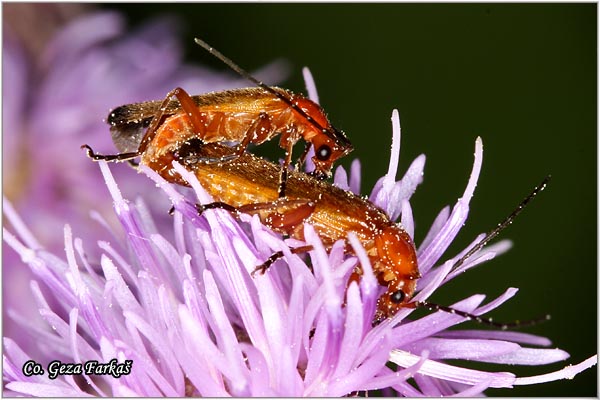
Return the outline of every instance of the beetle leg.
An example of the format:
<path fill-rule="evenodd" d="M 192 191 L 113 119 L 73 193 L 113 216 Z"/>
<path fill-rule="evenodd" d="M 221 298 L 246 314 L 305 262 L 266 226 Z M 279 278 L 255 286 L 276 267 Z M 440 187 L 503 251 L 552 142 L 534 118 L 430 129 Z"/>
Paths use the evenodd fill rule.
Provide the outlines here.
<path fill-rule="evenodd" d="M 138 157 L 141 154 L 138 152 L 132 152 L 109 155 L 98 154 L 94 152 L 92 148 L 89 145 L 85 144 L 79 148 L 86 149 L 88 157 L 95 161 L 103 160 L 109 162 L 116 161 L 114 162 L 126 161 L 130 161 L 134 158 Z"/>
<path fill-rule="evenodd" d="M 214 203 L 200 204 L 194 204 L 194 205 L 199 216 L 203 214 L 205 210 L 214 209 L 222 209 L 228 211 L 232 213 L 237 213 L 239 212 L 237 208 L 233 206 L 223 202 L 212 202 Z M 168 212 L 169 215 L 173 215 L 175 211 L 175 207 L 172 205 Z"/>
<path fill-rule="evenodd" d="M 301 166 L 304 164 L 309 151 L 312 145 L 310 142 L 306 142 L 306 144 L 302 154 L 301 155 L 295 165 L 295 170 L 298 171 L 299 171 Z"/>
<path fill-rule="evenodd" d="M 243 213 L 251 215 L 257 214 L 262 222 L 269 227 L 282 233 L 287 233 L 298 227 L 307 218 L 313 213 L 316 206 L 314 202 L 303 199 L 297 199 L 281 198 L 272 202 L 254 203 L 236 207 L 223 202 L 216 202 L 205 204 L 194 204 L 199 215 L 209 209 L 222 209 L 235 214 Z M 171 207 L 169 214 L 173 215 L 174 207 Z"/>
<path fill-rule="evenodd" d="M 260 112 L 258 117 L 253 121 L 251 125 L 246 132 L 244 138 L 241 143 L 238 144 L 235 149 L 235 152 L 238 157 L 242 155 L 250 143 L 254 143 L 259 144 L 269 139 L 272 130 L 271 121 L 269 115 L 265 112 Z"/>
<path fill-rule="evenodd" d="M 232 213 L 238 213 L 239 209 L 233 206 L 223 202 L 212 202 L 214 203 L 202 204 L 204 205 L 198 204 L 195 205 L 195 206 L 198 213 L 200 215 L 205 211 L 209 209 L 222 209 L 228 211 Z"/>
<path fill-rule="evenodd" d="M 278 260 L 284 257 L 283 251 L 277 251 L 270 256 L 265 262 L 258 266 L 251 272 L 251 276 L 254 277 L 256 273 L 264 274 L 271 265 Z M 309 245 L 305 245 L 307 246 L 302 246 L 294 248 L 290 248 L 291 254 L 298 254 L 307 252 L 313 249 L 313 246 Z"/>
<path fill-rule="evenodd" d="M 242 142 L 236 145 L 231 154 L 230 154 L 216 158 L 207 157 L 199 158 L 198 160 L 205 163 L 217 163 L 228 162 L 236 159 L 244 153 L 250 143 L 261 143 L 267 139 L 272 129 L 269 115 L 262 111 L 257 118 L 252 123 L 246 132 Z"/>
<path fill-rule="evenodd" d="M 264 224 L 280 232 L 288 232 L 301 225 L 305 219 L 309 217 L 314 211 L 315 207 L 315 203 L 311 201 L 302 199 L 295 199 L 281 198 L 271 202 L 256 203 L 235 207 L 223 202 L 215 202 L 202 205 L 198 204 L 194 205 L 200 216 L 205 210 L 212 209 L 222 209 L 236 214 L 243 213 L 252 215 L 257 213 Z M 283 251 L 278 251 L 270 256 L 264 263 L 256 267 L 252 272 L 253 277 L 258 271 L 262 274 L 276 261 L 284 256 Z M 290 249 L 293 254 L 298 254 L 312 250 L 312 246 L 308 245 Z M 174 207 L 168 212 L 172 214 Z"/>
<path fill-rule="evenodd" d="M 237 208 L 237 211 L 252 215 L 257 213 L 263 223 L 273 229 L 283 233 L 287 233 L 298 227 L 307 218 L 314 212 L 316 206 L 314 202 L 303 199 L 298 199 L 280 198 L 272 202 L 248 204 Z"/>
<path fill-rule="evenodd" d="M 195 131 L 201 132 L 200 127 L 202 125 L 200 121 L 197 107 L 189 95 L 184 89 L 177 87 L 167 94 L 154 115 L 149 126 L 140 143 L 137 153 L 139 155 L 143 154 L 148 146 L 153 140 L 163 118 L 166 110 L 173 96 L 177 97 L 182 107 L 188 116 Z"/>
<path fill-rule="evenodd" d="M 280 198 L 270 203 L 259 203 L 246 205 L 238 208 L 238 211 L 250 214 L 258 214 L 264 224 L 278 231 L 287 233 L 301 226 L 304 220 L 310 216 L 314 211 L 315 207 L 315 203 L 307 200 Z M 284 256 L 282 250 L 274 253 L 263 263 L 255 268 L 250 275 L 254 276 L 258 272 L 264 274 L 269 267 L 276 261 Z M 312 246 L 308 245 L 290 249 L 293 254 L 298 254 L 312 250 Z"/>
<path fill-rule="evenodd" d="M 166 106 L 165 101 L 168 105 L 168 100 L 174 95 L 179 101 L 182 108 L 185 112 L 190 121 L 193 131 L 202 139 L 205 135 L 206 127 L 204 119 L 196 104 L 189 94 L 184 89 L 177 87 L 167 94 L 167 98 L 163 102 L 163 106 L 159 111 L 159 113 L 163 113 Z"/>
<path fill-rule="evenodd" d="M 289 167 L 291 163 L 293 147 L 295 143 L 292 139 L 287 141 L 286 151 L 285 155 L 286 155 L 281 171 L 279 180 L 278 193 L 278 198 L 285 198 L 285 194 L 287 182 Z"/>

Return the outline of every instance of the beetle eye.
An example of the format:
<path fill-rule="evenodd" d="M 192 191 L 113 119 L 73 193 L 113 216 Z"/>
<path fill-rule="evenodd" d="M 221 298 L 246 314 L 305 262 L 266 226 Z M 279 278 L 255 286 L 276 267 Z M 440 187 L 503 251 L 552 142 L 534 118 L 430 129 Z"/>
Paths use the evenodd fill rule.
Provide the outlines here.
<path fill-rule="evenodd" d="M 405 298 L 406 297 L 404 292 L 400 290 L 399 290 L 397 291 L 396 291 L 390 295 L 390 298 L 392 302 L 398 304 L 402 302 Z"/>
<path fill-rule="evenodd" d="M 331 148 L 327 145 L 322 145 L 317 149 L 316 153 L 316 157 L 321 161 L 327 161 L 330 157 L 332 152 Z"/>

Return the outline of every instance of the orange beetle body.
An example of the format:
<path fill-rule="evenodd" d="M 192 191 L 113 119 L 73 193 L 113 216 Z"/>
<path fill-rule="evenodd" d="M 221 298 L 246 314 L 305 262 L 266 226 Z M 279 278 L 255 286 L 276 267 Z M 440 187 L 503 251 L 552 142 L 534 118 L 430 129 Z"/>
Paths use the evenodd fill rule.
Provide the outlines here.
<path fill-rule="evenodd" d="M 173 151 L 189 139 L 198 138 L 205 142 L 235 143 L 242 144 L 242 150 L 250 143 L 258 145 L 272 139 L 276 135 L 281 135 L 279 143 L 282 148 L 289 149 L 301 138 L 315 147 L 314 159 L 316 175 L 328 176 L 335 161 L 351 151 L 352 147 L 342 132 L 336 130 L 329 122 L 322 108 L 317 104 L 302 96 L 294 94 L 284 89 L 272 87 L 273 91 L 285 97 L 299 108 L 304 115 L 262 87 L 230 90 L 189 97 L 194 110 L 191 114 L 185 111 L 178 100 L 170 101 L 162 106 L 160 101 L 152 101 L 122 106 L 112 111 L 106 120 L 111 126 L 111 134 L 117 149 L 123 153 L 134 152 L 141 157 L 144 164 L 163 155 Z M 160 120 L 155 122 L 156 128 L 151 132 L 151 122 L 154 117 L 161 114 Z M 308 114 L 317 125 L 309 122 L 304 116 Z"/>
<path fill-rule="evenodd" d="M 312 225 L 326 247 L 331 247 L 337 240 L 346 240 L 348 233 L 355 233 L 366 250 L 379 283 L 387 287 L 387 291 L 379 298 L 375 321 L 378 322 L 393 315 L 410 300 L 414 293 L 419 275 L 416 253 L 413 241 L 400 224 L 394 222 L 379 208 L 365 198 L 303 173 L 293 171 L 289 173 L 286 197 L 278 199 L 277 180 L 281 167 L 251 154 L 246 153 L 230 162 L 216 163 L 197 162 L 200 158 L 223 156 L 232 150 L 228 146 L 204 145 L 196 141 L 189 141 L 169 157 L 169 161 L 176 160 L 193 172 L 203 186 L 215 200 L 232 206 L 240 211 L 258 214 L 263 222 L 274 230 L 304 241 L 303 224 L 307 223 Z M 276 204 L 272 209 L 262 207 L 252 212 L 252 204 Z M 357 280 L 362 272 L 358 267 L 350 279 Z M 287 211 L 278 206 L 286 202 L 291 205 Z M 346 252 L 351 253 L 353 248 L 347 243 Z M 278 223 L 272 222 L 275 215 Z"/>

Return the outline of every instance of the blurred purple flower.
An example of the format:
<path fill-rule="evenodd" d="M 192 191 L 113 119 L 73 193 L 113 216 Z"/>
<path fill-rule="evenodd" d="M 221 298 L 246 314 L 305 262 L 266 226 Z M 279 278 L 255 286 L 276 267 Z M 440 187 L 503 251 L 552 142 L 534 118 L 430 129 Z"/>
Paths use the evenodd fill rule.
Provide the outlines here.
<path fill-rule="evenodd" d="M 287 251 L 289 243 L 260 224 L 258 217 L 241 216 L 241 223 L 223 210 L 210 210 L 200 216 L 179 191 L 146 167 L 141 170 L 161 188 L 177 209 L 170 232 L 157 229 L 141 198 L 134 203 L 124 199 L 106 162 L 99 163 L 123 232 L 114 232 L 113 244 L 97 241 L 102 253 L 99 263 L 91 262 L 80 238 L 74 238 L 70 226 L 64 227 L 65 260 L 39 247 L 10 205 L 4 211 L 16 234 L 5 229 L 3 237 L 37 276 L 30 286 L 41 316 L 52 329 L 29 329 L 29 322 L 13 312 L 14 319 L 21 325 L 22 333 L 43 351 L 38 361 L 45 366 L 51 359 L 79 363 L 91 360 L 133 362 L 130 374 L 116 378 L 98 375 L 49 379 L 48 375 L 25 376 L 21 366 L 32 357 L 13 340 L 5 337 L 4 374 L 6 394 L 53 396 L 107 395 L 112 396 L 340 396 L 362 391 L 384 389 L 384 394 L 409 396 L 480 395 L 487 387 L 502 388 L 569 378 L 596 363 L 596 356 L 551 374 L 522 378 L 508 372 L 489 372 L 449 365 L 445 360 L 474 360 L 480 363 L 538 365 L 562 361 L 569 355 L 561 350 L 526 346 L 550 346 L 549 339 L 529 334 L 494 330 L 447 330 L 465 320 L 460 316 L 439 312 L 411 320 L 412 309 L 402 310 L 376 327 L 371 326 L 377 299 L 381 292 L 364 250 L 355 235 L 348 236 L 356 257 L 344 257 L 344 243 L 338 242 L 328 253 L 310 225 L 305 227 L 306 242 L 314 247 L 310 254 L 313 273 L 302 258 Z M 466 220 L 482 161 L 481 139 L 477 140 L 473 170 L 463 196 L 451 210 L 444 207 L 418 250 L 421 275 L 415 300 L 424 300 L 447 281 L 509 248 L 507 241 L 480 250 L 456 271 L 450 267 L 464 252 L 442 262 L 441 257 Z M 393 113 L 394 139 L 389 170 L 372 191 L 371 198 L 392 216 L 399 216 L 411 235 L 414 225 L 409 199 L 422 178 L 425 157 L 417 157 L 401 180 L 395 180 L 400 134 L 397 112 Z M 501 305 L 517 292 L 511 287 L 501 296 L 482 306 L 484 295 L 476 294 L 454 304 L 454 308 L 481 315 Z M 361 166 L 355 160 L 349 177 L 341 167 L 336 172 L 336 184 L 359 191 Z M 262 276 L 252 278 L 249 273 L 269 255 L 283 248 L 285 260 Z M 191 183 L 198 203 L 212 202 L 193 175 L 177 165 L 182 176 Z M 365 271 L 362 279 L 347 286 L 348 277 L 358 260 Z"/>
<path fill-rule="evenodd" d="M 123 104 L 163 98 L 167 92 L 177 86 L 184 87 L 192 93 L 201 93 L 246 85 L 244 80 L 231 78 L 232 74 L 217 73 L 204 68 L 182 64 L 181 40 L 176 36 L 179 24 L 172 18 L 162 18 L 148 23 L 129 35 L 124 35 L 125 25 L 119 14 L 104 12 L 91 14 L 74 20 L 50 41 L 38 65 L 33 65 L 27 58 L 16 38 L 6 25 L 4 32 L 4 110 L 3 114 L 5 195 L 21 208 L 29 210 L 24 216 L 36 234 L 47 244 L 57 239 L 44 228 L 38 230 L 37 226 L 62 226 L 66 216 L 88 218 L 88 209 L 109 203 L 97 186 L 102 178 L 78 146 L 87 142 L 100 152 L 114 152 L 105 119 L 111 109 Z M 269 76 L 269 81 L 282 79 L 286 74 L 282 65 L 275 65 L 258 72 L 258 76 Z M 139 178 L 127 168 L 122 168 L 132 193 L 141 190 Z"/>
<path fill-rule="evenodd" d="M 99 240 L 100 236 L 92 209 L 104 215 L 110 212 L 110 196 L 103 190 L 102 175 L 79 147 L 87 142 L 100 152 L 111 153 L 114 149 L 105 119 L 111 109 L 123 104 L 163 98 L 168 91 L 180 85 L 194 94 L 243 86 L 247 83 L 229 73 L 218 73 L 205 68 L 184 64 L 177 19 L 162 18 L 149 22 L 127 36 L 124 20 L 120 15 L 110 12 L 96 12 L 73 20 L 49 40 L 42 54 L 35 58 L 29 57 L 20 38 L 6 23 L 3 27 L 3 193 L 21 213 L 23 219 L 36 238 L 49 251 L 62 251 L 64 244 L 62 236 L 55 233 L 67 222 L 77 226 L 80 235 L 86 242 Z M 3 254 L 4 277 L 3 294 L 5 309 L 17 310 L 32 319 L 38 313 L 22 295 L 28 291 L 30 272 L 20 266 L 14 252 L 10 251 Z M 133 195 L 145 190 L 148 180 L 122 164 L 114 170 L 124 188 Z M 284 63 L 274 63 L 257 72 L 258 76 L 270 82 L 280 81 L 287 73 Z M 148 208 L 164 210 L 168 205 L 165 199 L 149 199 Z M 13 326 L 3 313 L 5 333 L 11 335 Z M 170 224 L 168 215 L 158 214 L 157 225 Z M 33 6 L 28 12 L 46 12 L 46 8 Z M 117 226 L 114 218 L 106 222 L 111 226 Z"/>

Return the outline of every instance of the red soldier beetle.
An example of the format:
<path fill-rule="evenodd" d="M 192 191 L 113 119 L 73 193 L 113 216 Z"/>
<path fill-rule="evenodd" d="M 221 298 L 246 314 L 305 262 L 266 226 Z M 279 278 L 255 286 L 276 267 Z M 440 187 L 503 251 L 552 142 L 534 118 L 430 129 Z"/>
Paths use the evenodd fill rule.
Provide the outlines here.
<path fill-rule="evenodd" d="M 338 239 L 346 240 L 348 233 L 354 232 L 365 249 L 379 283 L 388 289 L 379 299 L 373 325 L 393 316 L 400 308 L 424 308 L 451 313 L 485 324 L 503 329 L 533 324 L 549 318 L 548 316 L 534 320 L 503 323 L 427 301 L 411 301 L 419 276 L 418 262 L 413 241 L 400 224 L 391 221 L 385 212 L 363 197 L 298 171 L 289 171 L 287 197 L 278 198 L 277 183 L 274 178 L 278 174 L 281 167 L 249 153 L 245 153 L 228 162 L 210 163 L 199 161 L 205 159 L 228 158 L 233 149 L 217 144 L 205 144 L 197 139 L 191 139 L 172 154 L 171 160 L 179 162 L 194 174 L 204 188 L 215 199 L 214 203 L 195 206 L 200 214 L 208 209 L 220 208 L 235 213 L 257 214 L 263 223 L 275 231 L 304 241 L 303 223 L 311 224 L 319 235 L 324 245 L 329 249 Z M 510 215 L 454 264 L 453 270 L 459 267 L 510 224 L 530 201 L 545 187 L 550 177 L 548 177 L 528 195 Z M 252 276 L 257 272 L 264 273 L 270 265 L 283 256 L 283 252 L 277 252 L 254 270 Z M 357 266 L 349 281 L 359 280 L 363 270 Z M 311 245 L 291 249 L 292 253 L 301 253 L 311 250 Z M 347 243 L 345 252 L 353 253 L 351 246 Z M 181 180 L 181 184 L 188 185 Z"/>
<path fill-rule="evenodd" d="M 412 297 L 419 277 L 416 253 L 413 241 L 400 225 L 390 220 L 385 212 L 366 199 L 329 183 L 297 171 L 289 171 L 286 197 L 278 198 L 277 178 L 282 167 L 246 152 L 230 161 L 215 163 L 198 161 L 206 159 L 228 158 L 233 151 L 230 147 L 220 145 L 216 143 L 206 144 L 197 139 L 190 139 L 174 152 L 170 161 L 165 157 L 164 162 L 177 161 L 195 174 L 201 185 L 215 198 L 215 203 L 197 206 L 199 212 L 213 208 L 221 208 L 237 213 L 257 214 L 263 223 L 275 231 L 304 241 L 303 225 L 307 223 L 312 225 L 327 248 L 340 239 L 345 240 L 349 232 L 355 233 L 367 251 L 380 284 L 388 288 L 387 292 L 379 298 L 377 321 L 382 320 L 392 315 Z M 263 272 L 283 254 L 278 251 L 254 271 Z M 311 248 L 305 246 L 292 249 L 293 253 L 306 252 Z M 357 267 L 350 280 L 358 280 L 362 271 Z M 345 251 L 353 252 L 348 243 Z M 187 184 L 180 179 L 178 183 Z"/>
<path fill-rule="evenodd" d="M 198 138 L 207 143 L 222 142 L 236 142 L 235 151 L 228 156 L 229 160 L 239 157 L 250 144 L 258 145 L 280 135 L 279 145 L 286 150 L 284 165 L 280 173 L 279 196 L 285 196 L 286 177 L 292 158 L 292 147 L 302 138 L 308 143 L 299 160 L 302 165 L 311 145 L 316 149 L 312 160 L 315 165 L 314 175 L 319 178 L 329 177 L 333 163 L 354 149 L 343 132 L 333 127 L 321 107 L 307 98 L 282 88 L 268 86 L 254 77 L 200 39 L 194 39 L 197 43 L 232 69 L 258 86 L 254 88 L 237 89 L 191 96 L 183 89 L 177 88 L 168 93 L 163 101 L 151 101 L 121 106 L 112 111 L 107 118 L 115 145 L 121 153 L 113 155 L 96 154 L 86 144 L 89 156 L 96 160 L 123 161 L 141 157 L 141 163 L 151 165 L 165 154 L 172 152 L 189 139 Z M 202 161 L 221 162 L 226 160 L 207 160 Z"/>

